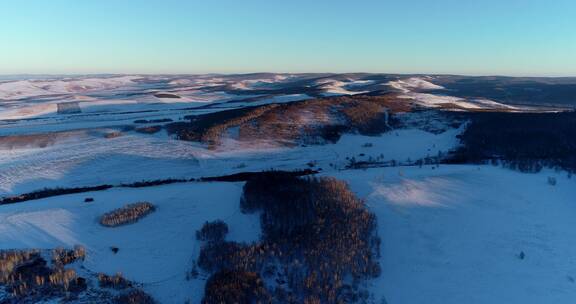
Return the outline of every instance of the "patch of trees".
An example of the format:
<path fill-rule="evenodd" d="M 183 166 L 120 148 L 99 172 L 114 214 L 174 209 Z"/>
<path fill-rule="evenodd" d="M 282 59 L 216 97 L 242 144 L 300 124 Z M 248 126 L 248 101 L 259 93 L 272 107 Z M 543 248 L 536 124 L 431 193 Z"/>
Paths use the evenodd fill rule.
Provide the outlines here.
<path fill-rule="evenodd" d="M 196 232 L 196 239 L 201 241 L 210 242 L 219 242 L 223 241 L 225 237 L 228 232 L 228 227 L 226 223 L 220 220 L 218 220 L 211 222 L 206 222 L 200 230 Z"/>
<path fill-rule="evenodd" d="M 210 277 L 206 284 L 206 291 L 202 304 L 221 303 L 271 303 L 271 298 L 266 289 L 261 278 L 257 273 L 237 270 L 222 270 Z"/>
<path fill-rule="evenodd" d="M 186 118 L 192 120 L 189 122 L 177 122 L 166 125 L 167 130 L 169 134 L 174 134 L 179 140 L 196 141 L 207 143 L 211 147 L 215 147 L 220 141 L 220 137 L 227 128 L 237 125 L 256 117 L 278 105 L 264 105 L 266 106 L 247 107 L 243 108 L 217 112 L 198 116 L 187 116 Z"/>
<path fill-rule="evenodd" d="M 303 178 L 271 174 L 258 176 L 246 182 L 240 204 L 242 211 L 247 213 L 260 212 L 260 219 L 263 235 L 260 242 L 252 244 L 242 244 L 234 242 L 208 242 L 203 245 L 198 260 L 199 267 L 213 274 L 206 288 L 206 300 L 216 294 L 230 294 L 230 299 L 218 299 L 228 303 L 249 295 L 248 299 L 267 299 L 268 295 L 279 302 L 314 303 L 366 302 L 368 293 L 361 288 L 362 282 L 381 274 L 378 262 L 380 240 L 376 233 L 376 218 L 348 188 L 345 183 L 332 178 Z M 257 285 L 261 277 L 271 284 Z M 256 297 L 255 290 L 260 290 Z M 241 286 L 248 286 L 246 290 Z M 238 283 L 247 281 L 251 283 Z"/>
<path fill-rule="evenodd" d="M 162 119 L 150 119 L 152 120 L 141 119 L 135 120 L 134 123 L 138 124 L 155 123 L 162 123 L 173 122 L 173 120 L 169 118 L 166 118 Z"/>
<path fill-rule="evenodd" d="M 182 98 L 179 96 L 174 94 L 166 93 L 158 93 L 153 95 L 158 98 L 172 98 L 177 99 Z"/>
<path fill-rule="evenodd" d="M 128 292 L 119 295 L 114 298 L 112 303 L 115 304 L 155 304 L 156 302 L 151 296 L 139 289 L 133 289 Z"/>
<path fill-rule="evenodd" d="M 138 220 L 155 211 L 155 206 L 148 202 L 136 202 L 138 203 L 129 204 L 121 208 L 116 209 L 101 216 L 100 220 L 100 224 L 107 227 L 114 227 L 134 223 L 138 221 Z"/>
<path fill-rule="evenodd" d="M 110 139 L 116 138 L 122 136 L 123 134 L 122 132 L 116 131 L 112 131 L 114 132 L 109 132 L 104 135 L 105 138 Z"/>
<path fill-rule="evenodd" d="M 96 302 L 101 303 L 126 304 L 153 304 L 157 302 L 154 299 L 139 288 L 135 287 L 135 283 L 123 277 L 121 273 L 118 273 L 114 275 L 107 275 L 103 273 L 99 273 L 97 277 L 98 286 L 103 290 L 106 289 L 111 289 L 115 291 L 115 293 L 103 292 L 101 296 L 96 299 L 91 299 L 90 303 Z M 121 293 L 117 292 L 121 291 Z"/>
<path fill-rule="evenodd" d="M 558 168 L 576 172 L 576 112 L 563 112 L 561 113 L 471 113 L 467 115 L 470 120 L 468 127 L 460 137 L 462 145 L 449 162 L 454 163 L 489 163 L 498 164 L 525 172 L 538 172 L 544 167 Z"/>
<path fill-rule="evenodd" d="M 84 260 L 86 255 L 86 251 L 84 247 L 77 245 L 71 250 L 60 247 L 52 250 L 52 263 L 58 266 L 62 266 L 70 264 L 80 260 Z"/>
<path fill-rule="evenodd" d="M 145 127 L 135 128 L 135 131 L 139 133 L 148 134 L 154 134 L 159 132 L 162 130 L 162 126 L 158 125 L 153 125 L 155 126 L 149 126 Z"/>
<path fill-rule="evenodd" d="M 240 140 L 248 141 L 258 139 L 272 140 L 286 145 L 309 144 L 322 144 L 326 142 L 337 142 L 342 134 L 349 132 L 356 132 L 368 135 L 380 134 L 390 129 L 387 120 L 391 113 L 401 109 L 394 107 L 395 98 L 391 96 L 342 96 L 299 101 L 283 104 L 244 124 L 239 126 Z"/>
<path fill-rule="evenodd" d="M 63 297 L 77 294 L 83 291 L 87 288 L 86 279 L 78 276 L 73 268 L 64 268 L 64 265 L 71 263 L 74 260 L 67 257 L 75 257 L 74 259 L 84 259 L 83 255 L 78 256 L 76 249 L 70 251 L 58 250 L 52 260 L 60 262 L 48 265 L 47 261 L 43 258 L 39 250 L 31 249 L 29 250 L 4 250 L 0 251 L 0 286 L 3 286 L 8 293 L 2 303 L 19 303 L 23 302 L 32 303 L 42 301 L 56 297 Z M 62 261 L 63 256 L 67 258 Z"/>
<path fill-rule="evenodd" d="M 120 273 L 111 276 L 103 273 L 99 273 L 98 276 L 98 282 L 100 287 L 105 288 L 115 289 L 118 290 L 125 289 L 133 287 L 133 283 L 130 281 L 124 278 L 122 274 Z"/>

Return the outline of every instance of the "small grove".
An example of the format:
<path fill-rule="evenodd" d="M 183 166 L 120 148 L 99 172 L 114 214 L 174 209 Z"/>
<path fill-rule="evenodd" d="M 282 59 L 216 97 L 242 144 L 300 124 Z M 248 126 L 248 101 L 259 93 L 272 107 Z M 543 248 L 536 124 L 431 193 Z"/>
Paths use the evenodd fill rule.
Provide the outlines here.
<path fill-rule="evenodd" d="M 155 206 L 148 202 L 136 202 L 138 203 L 129 204 L 121 208 L 116 209 L 105 214 L 101 216 L 100 220 L 100 224 L 107 227 L 114 227 L 122 225 L 130 224 L 136 222 L 140 219 L 151 213 L 156 210 Z"/>

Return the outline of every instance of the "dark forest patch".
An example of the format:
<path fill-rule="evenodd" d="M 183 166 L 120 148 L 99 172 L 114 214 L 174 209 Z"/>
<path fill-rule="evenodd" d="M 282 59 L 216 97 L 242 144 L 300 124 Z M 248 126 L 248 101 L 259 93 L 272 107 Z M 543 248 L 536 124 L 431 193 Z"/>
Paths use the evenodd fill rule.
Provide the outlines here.
<path fill-rule="evenodd" d="M 268 174 L 255 177 L 246 182 L 240 205 L 244 213 L 260 212 L 260 219 L 263 235 L 259 243 L 245 244 L 224 241 L 221 236 L 203 244 L 197 264 L 204 270 L 212 273 L 206 286 L 204 302 L 209 303 L 213 300 L 229 303 L 242 300 L 248 303 L 275 301 L 281 303 L 362 303 L 367 301 L 369 294 L 362 283 L 381 274 L 378 262 L 380 240 L 376 234 L 376 217 L 366 209 L 365 204 L 350 191 L 345 183 L 332 178 L 301 178 L 283 175 Z"/>
<path fill-rule="evenodd" d="M 576 171 L 576 112 L 562 112 L 560 113 L 471 113 L 461 114 L 470 120 L 469 124 L 460 138 L 462 145 L 449 162 L 454 163 L 483 163 L 490 162 L 496 164 L 502 164 L 508 167 L 526 172 L 538 172 L 544 167 L 558 168 L 570 171 Z"/>
<path fill-rule="evenodd" d="M 312 144 L 337 141 L 344 132 L 356 132 L 368 135 L 376 135 L 389 131 L 394 113 L 410 111 L 412 106 L 390 94 L 385 96 L 345 96 L 306 100 L 282 104 L 274 104 L 236 109 L 186 118 L 191 120 L 187 122 L 178 122 L 167 125 L 167 131 L 182 140 L 197 141 L 207 144 L 211 148 L 216 148 L 229 128 L 238 127 L 239 141 L 269 140 L 277 142 L 288 146 L 302 144 Z"/>

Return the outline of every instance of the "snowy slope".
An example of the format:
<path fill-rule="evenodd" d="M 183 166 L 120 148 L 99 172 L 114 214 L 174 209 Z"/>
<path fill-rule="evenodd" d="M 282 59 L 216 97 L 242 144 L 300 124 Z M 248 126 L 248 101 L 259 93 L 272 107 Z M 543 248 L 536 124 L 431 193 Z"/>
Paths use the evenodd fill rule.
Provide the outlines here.
<path fill-rule="evenodd" d="M 545 303 L 573 303 L 576 298 L 575 278 L 576 274 L 576 246 L 573 241 L 576 236 L 573 217 L 576 212 L 576 179 L 567 179 L 565 174 L 546 171 L 538 174 L 526 174 L 489 166 L 442 166 L 433 170 L 429 167 L 396 168 L 341 172 L 335 176 L 349 182 L 353 190 L 366 200 L 371 210 L 377 214 L 382 245 L 382 275 L 371 283 L 377 300 L 385 297 L 387 303 L 475 304 L 506 303 L 540 304 Z M 552 187 L 546 182 L 549 175 L 557 178 L 558 184 Z"/>

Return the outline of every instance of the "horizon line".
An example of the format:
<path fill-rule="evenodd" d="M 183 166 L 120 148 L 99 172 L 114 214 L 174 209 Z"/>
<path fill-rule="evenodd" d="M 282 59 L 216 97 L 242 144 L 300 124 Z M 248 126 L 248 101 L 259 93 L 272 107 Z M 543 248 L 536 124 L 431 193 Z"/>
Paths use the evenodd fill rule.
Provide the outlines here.
<path fill-rule="evenodd" d="M 476 77 L 495 77 L 518 78 L 576 78 L 576 75 L 558 75 L 550 74 L 546 75 L 528 74 L 521 74 L 517 75 L 513 74 L 487 74 L 461 73 L 407 73 L 385 72 L 279 72 L 262 71 L 258 72 L 209 72 L 187 73 L 164 72 L 160 73 L 144 72 L 137 72 L 133 73 L 127 72 L 116 73 L 106 72 L 69 73 L 0 73 L 0 77 L 15 76 L 101 76 L 124 76 L 135 75 L 152 76 L 156 75 L 169 76 L 190 76 L 213 75 L 240 75 L 263 74 L 302 74 L 306 75 L 325 74 L 341 75 L 346 74 L 390 75 L 413 76 L 453 76 Z"/>

